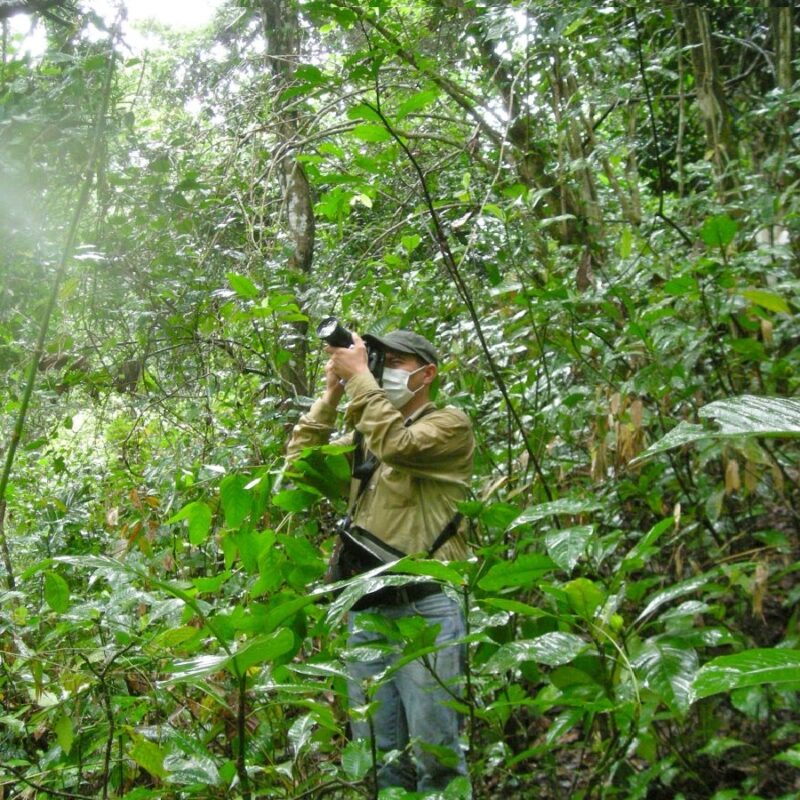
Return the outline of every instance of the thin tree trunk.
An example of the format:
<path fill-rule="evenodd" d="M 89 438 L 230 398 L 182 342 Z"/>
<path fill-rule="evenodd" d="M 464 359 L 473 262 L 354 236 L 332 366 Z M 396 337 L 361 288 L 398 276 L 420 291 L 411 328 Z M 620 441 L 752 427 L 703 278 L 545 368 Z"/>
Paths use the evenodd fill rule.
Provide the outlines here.
<path fill-rule="evenodd" d="M 682 9 L 688 44 L 690 48 L 697 92 L 698 107 L 704 124 L 708 149 L 711 155 L 719 195 L 725 201 L 734 194 L 736 187 L 731 168 L 736 156 L 736 144 L 733 136 L 728 105 L 720 77 L 716 53 L 712 40 L 707 11 L 699 5 L 683 3 Z"/>
<path fill-rule="evenodd" d="M 282 197 L 282 209 L 291 246 L 287 266 L 294 285 L 302 291 L 308 287 L 312 267 L 315 236 L 315 222 L 311 187 L 301 163 L 295 157 L 291 144 L 297 133 L 297 115 L 282 112 L 278 99 L 272 109 L 278 120 L 277 128 L 281 140 L 278 155 L 277 171 Z M 263 0 L 262 7 L 268 60 L 273 80 L 273 97 L 279 98 L 281 93 L 293 80 L 295 65 L 300 50 L 302 37 L 297 5 L 293 0 Z M 295 321 L 284 347 L 291 355 L 289 361 L 280 367 L 282 378 L 291 385 L 295 394 L 305 396 L 309 391 L 306 374 L 308 323 Z M 298 304 L 304 310 L 299 297 Z"/>

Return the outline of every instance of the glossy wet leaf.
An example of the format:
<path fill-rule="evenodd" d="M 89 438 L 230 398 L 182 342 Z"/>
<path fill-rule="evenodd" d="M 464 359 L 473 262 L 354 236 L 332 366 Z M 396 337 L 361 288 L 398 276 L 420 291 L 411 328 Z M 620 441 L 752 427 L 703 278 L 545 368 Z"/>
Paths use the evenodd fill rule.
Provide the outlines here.
<path fill-rule="evenodd" d="M 701 408 L 697 413 L 701 418 L 713 421 L 717 427 L 709 427 L 683 421 L 631 462 L 635 464 L 664 451 L 700 440 L 711 439 L 741 438 L 755 436 L 774 438 L 800 438 L 800 401 L 792 398 L 766 397 L 746 395 L 715 401 Z"/>
<path fill-rule="evenodd" d="M 515 528 L 523 524 L 538 521 L 552 516 L 567 515 L 587 514 L 602 508 L 601 504 L 594 500 L 582 499 L 563 498 L 555 501 L 540 504 L 526 509 L 514 519 L 511 529 Z"/>
<path fill-rule="evenodd" d="M 676 639 L 662 638 L 647 641 L 632 662 L 633 666 L 640 678 L 643 686 L 658 695 L 671 710 L 681 715 L 686 714 L 692 701 L 692 681 L 699 665 L 697 653 L 693 648 L 684 645 Z"/>
<path fill-rule="evenodd" d="M 492 672 L 512 670 L 524 661 L 531 661 L 553 667 L 569 663 L 575 658 L 589 649 L 590 645 L 578 635 L 564 632 L 551 632 L 532 639 L 503 645 L 492 657 L 487 665 L 487 669 Z"/>
<path fill-rule="evenodd" d="M 211 757 L 194 754 L 189 756 L 174 754 L 166 757 L 163 764 L 167 780 L 171 783 L 183 785 L 199 784 L 210 786 L 220 786 L 221 779 L 218 767 Z"/>
<path fill-rule="evenodd" d="M 711 586 L 718 573 L 715 569 L 709 572 L 669 586 L 651 595 L 647 603 L 638 616 L 636 622 L 642 621 L 662 606 L 669 603 L 678 598 L 696 592 L 702 588 Z"/>
<path fill-rule="evenodd" d="M 719 656 L 702 666 L 694 679 L 692 689 L 694 699 L 703 698 L 722 692 L 765 684 L 771 684 L 800 689 L 800 650 L 773 648 L 762 648 L 731 655 Z"/>
<path fill-rule="evenodd" d="M 293 755 L 295 760 L 300 756 L 302 752 L 311 740 L 316 724 L 314 715 L 310 713 L 297 718 L 291 725 L 288 732 L 288 738 L 292 746 Z"/>
<path fill-rule="evenodd" d="M 368 741 L 364 739 L 350 741 L 344 749 L 341 759 L 342 767 L 350 780 L 357 781 L 364 778 L 372 766 L 372 756 L 370 750 Z"/>
<path fill-rule="evenodd" d="M 796 438 L 800 437 L 800 400 L 792 398 L 764 397 L 747 395 L 715 401 L 701 408 L 698 413 L 701 418 L 713 420 L 719 427 L 718 436 L 757 436 Z"/>
<path fill-rule="evenodd" d="M 557 565 L 568 572 L 572 570 L 586 551 L 587 545 L 592 536 L 594 527 L 590 525 L 584 525 L 559 530 L 548 533 L 544 539 L 548 554 Z"/>

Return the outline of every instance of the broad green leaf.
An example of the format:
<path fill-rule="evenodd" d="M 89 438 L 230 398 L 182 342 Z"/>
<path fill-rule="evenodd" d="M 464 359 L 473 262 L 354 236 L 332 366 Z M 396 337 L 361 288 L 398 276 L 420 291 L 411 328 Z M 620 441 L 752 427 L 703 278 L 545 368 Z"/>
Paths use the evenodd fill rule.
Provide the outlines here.
<path fill-rule="evenodd" d="M 402 236 L 400 241 L 402 246 L 408 255 L 409 255 L 418 247 L 421 242 L 421 237 L 417 234 L 409 234 L 411 235 Z"/>
<path fill-rule="evenodd" d="M 675 599 L 694 592 L 711 583 L 717 574 L 717 570 L 712 570 L 708 572 L 669 586 L 655 593 L 649 600 L 645 607 L 636 619 L 637 623 L 643 620 L 659 608 Z"/>
<path fill-rule="evenodd" d="M 135 737 L 133 745 L 129 751 L 128 755 L 138 764 L 149 773 L 156 778 L 163 778 L 168 774 L 164 767 L 164 762 L 166 754 L 157 744 L 141 737 Z"/>
<path fill-rule="evenodd" d="M 230 577 L 231 573 L 226 570 L 212 577 L 204 578 L 196 578 L 192 580 L 193 585 L 197 588 L 198 592 L 213 594 L 219 591 L 222 586 Z"/>
<path fill-rule="evenodd" d="M 744 395 L 713 402 L 701 408 L 698 413 L 701 418 L 714 420 L 719 427 L 715 429 L 683 421 L 630 463 L 635 464 L 664 451 L 702 439 L 720 439 L 759 436 L 774 438 L 800 438 L 800 399 Z"/>
<path fill-rule="evenodd" d="M 291 489 L 278 492 L 272 499 L 272 504 L 288 512 L 296 512 L 304 510 L 308 508 L 318 499 L 318 495 L 313 494 L 309 491 L 297 489 Z"/>
<path fill-rule="evenodd" d="M 167 648 L 177 647 L 186 642 L 196 637 L 200 631 L 196 628 L 192 626 L 181 626 L 176 628 L 171 628 L 162 632 L 155 640 L 156 645 L 160 647 Z"/>
<path fill-rule="evenodd" d="M 226 528 L 237 528 L 243 523 L 250 513 L 252 496 L 245 488 L 248 481 L 246 477 L 241 475 L 228 475 L 222 482 L 220 486 L 220 497 L 225 519 Z"/>
<path fill-rule="evenodd" d="M 655 455 L 680 446 L 711 437 L 713 433 L 701 425 L 682 421 L 663 437 L 630 462 L 632 465 L 640 462 Z"/>
<path fill-rule="evenodd" d="M 294 647 L 295 641 L 294 633 L 286 627 L 274 633 L 257 637 L 238 650 L 231 662 L 231 672 L 241 675 L 250 667 L 267 662 L 272 661 L 290 651 Z"/>
<path fill-rule="evenodd" d="M 222 670 L 230 660 L 230 656 L 226 654 L 220 655 L 203 655 L 192 659 L 175 661 L 167 670 L 173 675 L 172 681 L 185 680 L 204 677 L 212 673 Z"/>
<path fill-rule="evenodd" d="M 545 538 L 545 542 L 548 554 L 557 565 L 568 572 L 572 570 L 586 551 L 586 547 L 593 533 L 594 528 L 591 524 L 558 530 L 548 533 Z"/>
<path fill-rule="evenodd" d="M 694 699 L 699 699 L 723 692 L 765 684 L 790 685 L 800 688 L 800 650 L 773 648 L 763 648 L 746 651 L 736 654 L 717 657 L 701 667 L 694 679 L 692 687 Z"/>
<path fill-rule="evenodd" d="M 580 637 L 574 634 L 556 631 L 544 634 L 533 639 L 510 643 L 502 646 L 491 658 L 487 664 L 487 670 L 491 672 L 504 672 L 515 668 L 524 661 L 532 661 L 554 667 L 568 663 L 589 648 L 589 644 Z"/>
<path fill-rule="evenodd" d="M 673 296 L 681 296 L 692 293 L 697 291 L 697 283 L 695 279 L 689 276 L 679 276 L 664 283 L 664 292 Z"/>
<path fill-rule="evenodd" d="M 62 714 L 57 720 L 54 726 L 54 731 L 59 745 L 64 753 L 68 756 L 71 751 L 74 739 L 74 728 L 71 718 L 66 714 Z"/>
<path fill-rule="evenodd" d="M 259 561 L 266 549 L 272 546 L 274 542 L 274 535 L 270 532 L 261 532 L 245 528 L 228 535 L 225 539 L 235 543 L 241 561 L 248 573 L 253 574 L 258 573 L 260 568 Z"/>
<path fill-rule="evenodd" d="M 770 291 L 759 289 L 748 289 L 742 291 L 741 295 L 752 303 L 774 312 L 790 314 L 791 310 L 788 303 L 782 296 Z"/>
<path fill-rule="evenodd" d="M 719 248 L 724 248 L 732 242 L 736 234 L 738 226 L 736 222 L 726 215 L 718 215 L 706 219 L 702 227 L 701 234 L 703 241 L 708 247 Z"/>
<path fill-rule="evenodd" d="M 187 757 L 182 755 L 174 754 L 167 756 L 164 760 L 163 767 L 169 782 L 184 785 L 198 784 L 208 786 L 219 786 L 221 781 L 220 774 L 215 763 L 210 756 L 191 755 Z"/>
<path fill-rule="evenodd" d="M 800 770 L 800 745 L 796 745 L 773 757 L 774 760 L 783 762 L 788 764 Z"/>
<path fill-rule="evenodd" d="M 539 617 L 548 616 L 548 612 L 537 607 L 526 604 L 519 601 L 502 597 L 487 597 L 481 599 L 480 603 L 491 608 L 495 608 L 513 613 L 519 615 L 538 618 Z"/>
<path fill-rule="evenodd" d="M 659 538 L 675 524 L 674 518 L 670 517 L 662 520 L 652 527 L 648 533 L 639 540 L 624 557 L 621 567 L 623 572 L 638 568 L 649 558 L 650 552 Z"/>
<path fill-rule="evenodd" d="M 304 675 L 319 677 L 333 677 L 348 680 L 349 674 L 339 663 L 323 662 L 324 663 L 316 662 L 314 663 L 293 663 L 288 667 L 290 671 Z"/>
<path fill-rule="evenodd" d="M 622 232 L 618 245 L 618 252 L 621 259 L 626 259 L 630 257 L 633 245 L 633 234 L 630 227 L 625 227 Z"/>
<path fill-rule="evenodd" d="M 571 729 L 580 723 L 586 712 L 581 706 L 574 708 L 568 708 L 561 712 L 550 724 L 547 730 L 545 741 L 550 745 L 552 745 Z"/>
<path fill-rule="evenodd" d="M 341 760 L 342 768 L 349 778 L 353 781 L 359 781 L 363 779 L 372 767 L 372 758 L 368 740 L 364 739 L 354 740 L 349 742 L 342 753 Z"/>
<path fill-rule="evenodd" d="M 554 501 L 537 505 L 526 509 L 514 519 L 511 529 L 523 524 L 537 521 L 550 516 L 565 514 L 569 515 L 586 514 L 598 510 L 602 507 L 597 501 L 585 499 L 562 498 Z"/>
<path fill-rule="evenodd" d="M 378 123 L 378 125 L 382 126 L 383 122 L 380 116 L 375 109 L 365 103 L 359 103 L 359 104 L 347 110 L 347 117 L 352 120 L 361 119 L 371 122 Z"/>
<path fill-rule="evenodd" d="M 524 554 L 517 557 L 514 561 L 495 564 L 478 583 L 479 587 L 487 591 L 496 591 L 510 587 L 534 587 L 541 577 L 554 570 L 557 566 L 550 557 L 540 554 Z"/>
<path fill-rule="evenodd" d="M 176 514 L 166 521 L 168 525 L 179 521 L 186 520 L 188 524 L 189 539 L 191 544 L 196 545 L 202 544 L 206 539 L 209 533 L 212 519 L 212 513 L 210 507 L 202 501 L 193 501 L 185 506 Z"/>
<path fill-rule="evenodd" d="M 568 598 L 573 611 L 581 617 L 588 620 L 593 618 L 597 609 L 605 602 L 606 594 L 602 588 L 589 579 L 581 577 L 571 581 L 564 586 L 564 590 Z"/>
<path fill-rule="evenodd" d="M 325 76 L 321 70 L 316 66 L 309 64 L 304 64 L 297 66 L 294 72 L 294 77 L 298 80 L 317 85 L 325 82 Z"/>
<path fill-rule="evenodd" d="M 712 402 L 699 410 L 699 417 L 713 419 L 721 428 L 716 435 L 721 437 L 742 436 L 758 436 L 796 438 L 800 437 L 800 400 L 787 398 L 745 395 Z"/>
<path fill-rule="evenodd" d="M 399 568 L 401 572 L 407 574 L 427 576 L 443 582 L 455 587 L 462 587 L 466 581 L 466 578 L 456 570 L 449 566 L 439 561 L 433 560 L 422 560 L 418 561 L 408 560 L 404 560 Z"/>
<path fill-rule="evenodd" d="M 439 95 L 439 90 L 434 88 L 418 92 L 403 102 L 398 108 L 394 115 L 396 119 L 402 119 L 412 113 L 428 106 L 435 102 Z"/>
<path fill-rule="evenodd" d="M 44 594 L 45 600 L 50 608 L 57 613 L 63 613 L 67 611 L 70 605 L 70 594 L 69 587 L 65 579 L 55 572 L 49 571 L 44 574 Z"/>
<path fill-rule="evenodd" d="M 256 299 L 260 294 L 259 290 L 249 277 L 233 272 L 228 272 L 226 276 L 230 286 L 239 296 L 248 299 Z"/>
<path fill-rule="evenodd" d="M 293 757 L 296 760 L 311 740 L 316 724 L 314 713 L 309 713 L 297 718 L 290 727 L 288 733 L 288 739 L 292 746 Z"/>
<path fill-rule="evenodd" d="M 384 142 L 392 138 L 391 134 L 384 126 L 375 124 L 363 124 L 355 127 L 349 132 L 351 136 L 365 142 Z"/>
<path fill-rule="evenodd" d="M 697 654 L 693 648 L 683 645 L 678 640 L 670 638 L 661 638 L 657 640 L 648 640 L 631 663 L 634 668 L 641 676 L 643 686 L 657 694 L 672 711 L 682 715 L 687 713 L 692 701 L 692 681 L 699 665 Z"/>
<path fill-rule="evenodd" d="M 353 579 L 322 587 L 310 595 L 316 597 L 341 589 L 341 592 L 330 605 L 325 622 L 331 626 L 335 626 L 357 601 L 366 594 L 374 592 L 387 586 L 399 587 L 428 581 L 425 576 L 420 576 L 389 574 L 383 574 L 395 565 L 390 563 L 380 566 Z"/>

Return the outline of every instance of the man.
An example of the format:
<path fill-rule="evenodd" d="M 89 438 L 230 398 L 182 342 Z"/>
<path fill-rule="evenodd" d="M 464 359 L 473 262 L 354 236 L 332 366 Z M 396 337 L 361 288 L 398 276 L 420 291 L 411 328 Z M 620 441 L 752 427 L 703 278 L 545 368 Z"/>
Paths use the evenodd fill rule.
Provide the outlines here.
<path fill-rule="evenodd" d="M 438 368 L 438 355 L 432 343 L 414 332 L 399 330 L 383 336 L 367 336 L 370 347 L 383 349 L 385 356 L 381 387 L 370 372 L 365 341 L 354 334 L 351 348 L 327 347 L 326 390 L 295 428 L 289 447 L 290 458 L 309 445 L 326 442 L 333 432 L 338 404 L 346 392 L 349 402 L 345 418 L 362 437 L 364 450 L 378 459 L 377 468 L 366 478 L 351 481 L 350 512 L 353 530 L 406 555 L 422 553 L 441 560 L 462 560 L 468 556 L 464 536 L 457 531 L 456 504 L 466 498 L 471 477 L 474 442 L 469 418 L 454 408 L 437 408 L 430 400 L 430 390 Z M 368 740 L 372 730 L 379 753 L 394 755 L 381 761 L 378 774 L 378 789 L 393 786 L 424 792 L 445 788 L 455 777 L 467 774 L 463 751 L 459 743 L 460 717 L 450 706 L 458 698 L 464 670 L 463 645 L 447 645 L 465 635 L 461 604 L 443 593 L 439 584 L 432 582 L 400 588 L 387 588 L 368 596 L 349 617 L 349 651 L 360 648 L 361 657 L 350 662 L 349 701 L 352 710 L 375 702 L 376 708 L 366 718 L 352 718 L 353 736 Z M 388 679 L 379 677 L 399 659 L 401 629 L 409 630 L 409 619 L 418 617 L 435 629 L 437 651 L 392 670 Z"/>

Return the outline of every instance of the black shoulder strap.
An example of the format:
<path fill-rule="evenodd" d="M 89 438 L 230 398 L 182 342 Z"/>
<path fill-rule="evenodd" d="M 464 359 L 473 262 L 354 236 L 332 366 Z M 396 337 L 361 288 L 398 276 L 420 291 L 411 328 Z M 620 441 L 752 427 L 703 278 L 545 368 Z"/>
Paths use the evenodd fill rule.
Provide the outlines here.
<path fill-rule="evenodd" d="M 427 552 L 429 558 L 449 540 L 457 533 L 461 521 L 463 517 L 462 513 L 458 511 L 441 532 Z"/>

